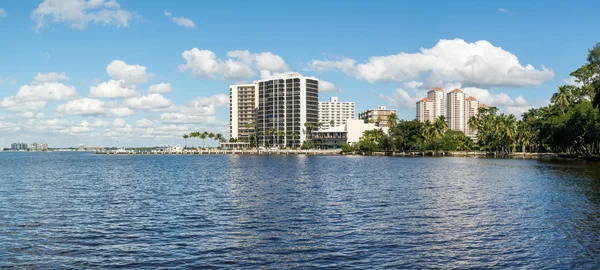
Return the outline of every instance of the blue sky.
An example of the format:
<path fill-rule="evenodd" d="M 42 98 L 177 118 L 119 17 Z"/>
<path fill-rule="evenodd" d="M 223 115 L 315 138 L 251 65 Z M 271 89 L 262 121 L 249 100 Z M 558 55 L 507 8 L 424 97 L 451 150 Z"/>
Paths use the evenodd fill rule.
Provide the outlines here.
<path fill-rule="evenodd" d="M 272 73 L 294 71 L 332 83 L 320 95 L 321 101 L 337 95 L 343 101 L 356 101 L 358 111 L 382 105 L 398 109 L 399 118 L 414 119 L 414 103 L 433 85 L 448 89 L 460 86 L 466 93 L 498 107 L 505 112 L 519 114 L 530 107 L 545 105 L 557 86 L 569 79 L 569 73 L 584 64 L 587 50 L 599 40 L 594 34 L 600 27 L 600 21 L 594 19 L 600 4 L 596 1 L 558 2 L 532 1 L 304 1 L 294 4 L 278 1 L 222 1 L 32 0 L 16 1 L 0 0 L 0 34 L 3 38 L 0 59 L 0 147 L 7 147 L 12 141 L 45 141 L 56 147 L 85 145 L 155 145 L 160 143 L 179 144 L 183 133 L 194 130 L 228 133 L 228 106 L 223 97 L 232 83 L 252 81 L 261 77 L 261 69 Z M 148 87 L 161 83 L 170 83 L 172 92 L 149 95 Z M 463 59 L 476 59 L 478 64 L 466 70 Z M 242 58 L 227 57 L 231 51 L 248 51 Z M 91 95 L 90 90 L 103 84 L 98 94 Z M 181 54 L 188 50 L 193 58 L 185 59 Z M 214 66 L 202 64 L 211 59 L 217 62 Z M 116 60 L 111 74 L 106 69 Z M 234 66 L 226 66 L 227 60 L 233 61 Z M 515 65 L 516 72 L 506 73 Z"/>

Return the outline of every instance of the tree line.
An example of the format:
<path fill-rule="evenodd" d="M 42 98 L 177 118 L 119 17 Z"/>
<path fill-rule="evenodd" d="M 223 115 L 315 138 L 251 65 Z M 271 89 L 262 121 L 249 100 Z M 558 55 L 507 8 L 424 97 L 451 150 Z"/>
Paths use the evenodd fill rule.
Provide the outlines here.
<path fill-rule="evenodd" d="M 343 151 L 360 151 L 364 152 L 383 151 L 458 151 L 475 150 L 510 153 L 515 152 L 542 152 L 563 153 L 575 155 L 591 155 L 600 154 L 600 43 L 597 43 L 588 53 L 587 62 L 571 73 L 578 85 L 561 85 L 551 97 L 549 105 L 538 108 L 533 108 L 522 114 L 521 121 L 511 114 L 500 113 L 496 107 L 480 108 L 478 115 L 468 119 L 469 127 L 478 131 L 475 142 L 461 132 L 449 130 L 444 118 L 440 117 L 432 123 L 415 121 L 397 121 L 395 114 L 388 119 L 390 127 L 388 135 L 379 130 L 365 131 L 358 143 L 343 145 Z"/>
<path fill-rule="evenodd" d="M 203 144 L 203 148 L 206 147 L 206 139 L 214 140 L 218 142 L 218 143 L 225 142 L 226 140 L 223 136 L 223 135 L 219 133 L 208 132 L 204 131 L 206 132 L 192 132 L 188 134 L 183 134 L 182 138 L 187 141 L 189 139 L 198 139 L 202 140 Z"/>

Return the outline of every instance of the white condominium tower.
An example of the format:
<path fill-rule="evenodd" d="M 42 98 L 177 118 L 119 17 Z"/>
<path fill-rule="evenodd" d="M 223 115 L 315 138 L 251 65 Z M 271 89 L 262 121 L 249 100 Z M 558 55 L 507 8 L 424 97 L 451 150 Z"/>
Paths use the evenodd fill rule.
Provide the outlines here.
<path fill-rule="evenodd" d="M 254 125 L 253 127 L 256 117 L 256 107 L 258 103 L 258 99 L 257 88 L 255 84 L 239 84 L 239 85 L 230 85 L 230 138 L 234 138 L 248 143 L 250 134 L 255 134 Z"/>
<path fill-rule="evenodd" d="M 318 122 L 323 124 L 323 128 L 327 128 L 344 125 L 348 119 L 355 119 L 355 102 L 339 102 L 337 97 L 331 97 L 329 102 L 319 102 Z M 331 127 L 331 121 L 335 122 Z"/>
<path fill-rule="evenodd" d="M 448 127 L 450 130 L 465 131 L 465 127 L 466 125 L 464 109 L 465 103 L 464 93 L 459 89 L 454 89 L 447 94 L 446 103 L 447 101 L 447 115 Z"/>
<path fill-rule="evenodd" d="M 302 144 L 306 139 L 310 139 L 310 133 L 315 130 L 318 124 L 318 96 L 319 82 L 317 78 L 311 77 L 306 77 L 297 73 L 286 73 L 270 79 L 256 81 L 255 84 L 258 90 L 258 107 L 256 119 L 257 136 L 259 145 L 298 146 Z M 310 124 L 308 128 L 305 126 L 306 122 Z M 310 125 L 314 126 L 311 130 Z"/>
<path fill-rule="evenodd" d="M 416 119 L 421 122 L 423 123 L 427 121 L 431 123 L 433 123 L 435 119 L 434 116 L 434 102 L 430 99 L 427 97 L 420 99 L 416 104 Z"/>
<path fill-rule="evenodd" d="M 471 96 L 470 96 L 466 98 L 465 99 L 465 106 L 464 115 L 465 126 L 464 131 L 465 135 L 470 136 L 468 137 L 473 137 L 477 135 L 477 130 L 475 129 L 471 129 L 471 128 L 468 123 L 470 118 L 478 115 L 479 107 L 479 101 L 475 98 Z"/>
<path fill-rule="evenodd" d="M 433 112 L 432 116 L 433 120 L 432 122 L 434 121 L 441 116 L 445 116 L 444 92 L 441 88 L 440 88 L 436 87 L 427 92 L 427 98 L 433 102 L 432 107 L 433 105 Z"/>

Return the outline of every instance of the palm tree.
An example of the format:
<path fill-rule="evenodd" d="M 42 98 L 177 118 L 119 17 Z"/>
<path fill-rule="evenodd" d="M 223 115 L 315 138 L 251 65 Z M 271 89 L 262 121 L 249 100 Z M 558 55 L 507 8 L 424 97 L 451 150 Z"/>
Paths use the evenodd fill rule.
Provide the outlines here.
<path fill-rule="evenodd" d="M 295 140 L 297 136 L 297 133 L 296 132 L 292 132 L 291 134 L 292 142 L 292 148 L 295 148 Z"/>
<path fill-rule="evenodd" d="M 430 145 L 434 137 L 434 127 L 429 120 L 428 120 L 424 122 L 422 131 L 422 135 L 424 139 L 425 146 Z"/>
<path fill-rule="evenodd" d="M 558 92 L 553 94 L 551 98 L 551 102 L 559 106 L 560 110 L 564 113 L 564 109 L 570 105 L 571 97 L 572 99 L 572 86 L 566 85 L 561 85 L 563 86 L 559 86 Z"/>
<path fill-rule="evenodd" d="M 209 132 L 207 136 L 209 137 L 207 138 L 214 139 L 215 135 L 213 132 L 210 132 L 210 134 Z"/>
<path fill-rule="evenodd" d="M 186 142 L 189 137 L 189 135 L 188 134 L 184 134 L 183 137 L 183 138 Z"/>
<path fill-rule="evenodd" d="M 377 126 L 379 126 L 382 120 L 381 116 L 378 116 L 376 122 Z"/>
<path fill-rule="evenodd" d="M 208 134 L 207 132 L 204 132 L 199 135 L 200 139 L 202 139 L 203 143 L 203 148 L 205 148 L 205 140 Z"/>
<path fill-rule="evenodd" d="M 388 124 L 389 127 L 392 128 L 396 126 L 397 124 L 398 117 L 397 116 L 395 113 L 390 113 L 387 118 Z"/>
<path fill-rule="evenodd" d="M 324 124 L 323 122 L 318 122 L 317 124 L 319 131 L 321 129 Z"/>
<path fill-rule="evenodd" d="M 283 137 L 283 141 L 285 141 L 285 137 L 286 135 L 285 131 L 280 131 L 277 133 L 278 137 L 278 145 L 279 143 L 279 137 Z"/>
<path fill-rule="evenodd" d="M 330 120 L 329 125 L 330 123 L 330 127 L 334 127 L 335 123 L 335 121 L 334 120 Z"/>
<path fill-rule="evenodd" d="M 308 136 L 309 134 L 310 136 L 311 141 L 312 139 L 312 129 L 314 128 L 314 124 L 312 123 L 308 123 L 308 122 L 304 124 L 305 129 L 306 128 Z"/>
<path fill-rule="evenodd" d="M 216 139 L 219 143 L 220 144 L 223 140 L 224 139 L 222 134 L 218 133 L 214 135 L 215 141 Z"/>
<path fill-rule="evenodd" d="M 198 132 L 191 132 L 190 135 L 191 138 L 198 138 L 200 133 Z"/>
<path fill-rule="evenodd" d="M 443 139 L 444 135 L 448 128 L 448 126 L 446 120 L 444 116 L 439 116 L 435 121 L 433 125 L 434 126 L 433 131 L 433 136 L 437 139 Z"/>

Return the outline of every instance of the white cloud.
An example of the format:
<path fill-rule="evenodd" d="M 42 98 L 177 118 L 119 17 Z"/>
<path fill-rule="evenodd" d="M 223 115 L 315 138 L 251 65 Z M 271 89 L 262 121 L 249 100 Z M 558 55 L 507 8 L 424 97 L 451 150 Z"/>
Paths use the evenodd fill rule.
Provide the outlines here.
<path fill-rule="evenodd" d="M 37 31 L 51 23 L 65 23 L 68 27 L 84 30 L 90 23 L 108 25 L 113 25 L 117 27 L 129 27 L 129 23 L 136 14 L 126 10 L 121 9 L 116 0 L 44 0 L 31 14 L 31 19 L 37 22 L 33 29 Z"/>
<path fill-rule="evenodd" d="M 96 99 L 86 98 L 80 98 L 82 99 L 73 100 L 66 103 L 58 105 L 56 110 L 58 114 L 65 115 L 99 115 L 104 114 L 105 110 L 104 105 L 104 101 Z"/>
<path fill-rule="evenodd" d="M 575 77 L 571 76 L 567 79 L 564 79 L 563 82 L 567 85 L 571 85 L 579 87 L 583 86 L 583 83 L 579 82 L 576 81 L 579 80 Z"/>
<path fill-rule="evenodd" d="M 164 10 L 164 15 L 169 17 L 172 16 L 172 13 L 167 11 L 168 10 Z"/>
<path fill-rule="evenodd" d="M 423 87 L 430 88 L 450 82 L 461 83 L 466 86 L 486 88 L 491 87 L 523 87 L 529 85 L 540 85 L 545 81 L 554 78 L 554 72 L 543 66 L 538 70 L 529 64 L 522 66 L 517 57 L 511 53 L 493 45 L 487 41 L 483 40 L 472 43 L 468 43 L 461 39 L 441 40 L 432 48 L 423 48 L 417 53 L 402 53 L 394 55 L 370 57 L 366 63 L 356 64 L 355 60 L 347 58 L 335 61 L 327 60 L 314 60 L 309 63 L 309 69 L 316 71 L 338 70 L 362 80 L 372 83 L 383 81 L 407 82 L 425 78 Z"/>
<path fill-rule="evenodd" d="M 117 118 L 113 120 L 112 125 L 114 127 L 125 127 L 126 125 L 126 121 L 124 119 L 120 118 Z"/>
<path fill-rule="evenodd" d="M 151 85 L 148 90 L 148 93 L 152 94 L 155 93 L 160 94 L 164 94 L 172 92 L 172 88 L 170 84 L 171 83 L 161 83 L 159 84 Z"/>
<path fill-rule="evenodd" d="M 145 118 L 143 118 L 136 121 L 136 126 L 140 128 L 152 127 L 153 126 L 157 124 L 153 121 Z"/>
<path fill-rule="evenodd" d="M 153 74 L 147 74 L 145 66 L 137 65 L 130 65 L 120 60 L 114 60 L 107 66 L 106 70 L 108 75 L 118 80 L 121 80 L 128 84 L 132 84 L 145 83 L 155 75 Z"/>
<path fill-rule="evenodd" d="M 223 125 L 224 122 L 217 120 L 215 116 L 211 116 L 193 115 L 181 113 L 165 113 L 160 116 L 161 122 L 168 124 L 200 124 L 219 125 Z"/>
<path fill-rule="evenodd" d="M 126 104 L 133 109 L 138 109 L 142 110 L 147 111 L 166 108 L 172 105 L 171 100 L 165 98 L 160 94 L 147 94 L 149 95 L 138 97 L 133 97 L 126 100 Z"/>
<path fill-rule="evenodd" d="M 128 86 L 123 80 L 108 80 L 110 81 L 100 83 L 96 86 L 90 87 L 90 96 L 98 98 L 123 98 L 134 97 L 139 95 L 135 89 L 135 85 Z"/>
<path fill-rule="evenodd" d="M 15 96 L 9 96 L 4 98 L 0 103 L 0 107 L 8 111 L 17 112 L 35 112 L 44 109 L 49 101 L 68 100 L 77 98 L 77 94 L 74 87 L 65 85 L 55 81 L 68 79 L 64 73 L 60 74 L 54 73 L 50 73 L 46 74 L 38 74 L 30 84 L 21 86 Z"/>
<path fill-rule="evenodd" d="M 34 78 L 34 82 L 42 83 L 51 82 L 66 81 L 70 79 L 67 76 L 64 72 L 62 73 L 51 72 L 46 74 L 38 73 Z"/>
<path fill-rule="evenodd" d="M 112 108 L 107 108 L 106 115 L 108 117 L 126 117 L 135 115 L 136 112 L 133 110 L 129 108 L 125 107 L 116 107 Z"/>
<path fill-rule="evenodd" d="M 418 98 L 414 96 L 410 96 L 406 90 L 399 88 L 393 92 L 391 96 L 387 96 L 379 93 L 379 97 L 384 100 L 389 104 L 395 107 L 400 108 L 414 108 L 415 104 L 418 99 Z"/>
<path fill-rule="evenodd" d="M 499 8 L 498 7 L 497 12 L 502 13 L 516 15 L 517 13 L 513 11 L 509 10 L 505 8 Z"/>
<path fill-rule="evenodd" d="M 214 79 L 221 78 L 225 80 L 238 81 L 253 78 L 256 74 L 255 69 L 261 70 L 261 77 L 265 74 L 284 72 L 289 71 L 289 67 L 281 57 L 270 52 L 265 52 L 253 54 L 248 51 L 231 51 L 227 53 L 227 60 L 219 59 L 216 54 L 209 50 L 202 50 L 195 48 L 183 52 L 182 56 L 186 62 L 178 67 L 181 72 L 190 71 L 195 77 L 204 78 L 210 78 Z"/>
<path fill-rule="evenodd" d="M 342 92 L 342 90 L 338 87 L 336 86 L 332 83 L 327 81 L 321 80 L 319 80 L 319 91 L 322 92 Z"/>
<path fill-rule="evenodd" d="M 3 9 L 0 8 L 0 18 L 3 18 L 7 16 L 7 12 Z"/>
<path fill-rule="evenodd" d="M 195 28 L 197 27 L 195 23 L 190 19 L 182 16 L 178 17 L 173 17 L 172 19 L 177 25 L 189 28 Z"/>

